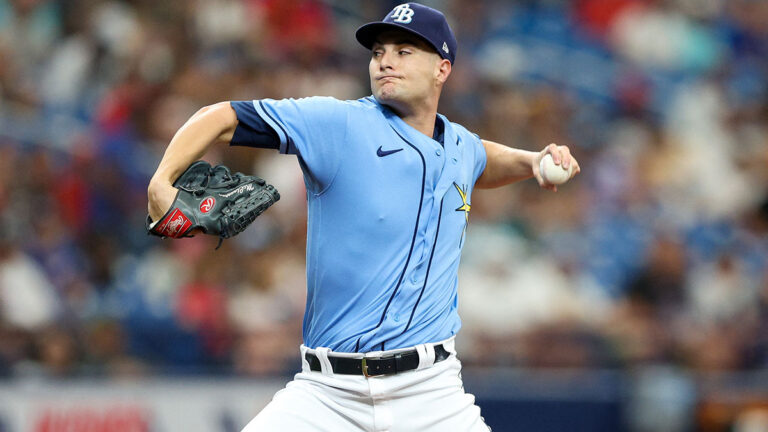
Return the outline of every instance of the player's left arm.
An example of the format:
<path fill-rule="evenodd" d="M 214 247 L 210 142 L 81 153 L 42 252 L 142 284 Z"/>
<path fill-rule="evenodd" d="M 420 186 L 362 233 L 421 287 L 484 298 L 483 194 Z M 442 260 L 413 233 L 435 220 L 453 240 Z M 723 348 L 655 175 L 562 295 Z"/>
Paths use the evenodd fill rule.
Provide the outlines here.
<path fill-rule="evenodd" d="M 571 177 L 575 176 L 580 170 L 578 162 L 571 154 L 570 149 L 566 146 L 559 146 L 551 143 L 539 152 L 534 152 L 513 148 L 487 140 L 481 140 L 486 152 L 486 166 L 474 186 L 478 188 L 494 188 L 534 177 L 541 187 L 552 190 L 556 190 L 556 186 L 546 182 L 539 171 L 539 164 L 544 155 L 551 154 L 555 164 L 560 165 L 566 169 L 573 165 Z"/>

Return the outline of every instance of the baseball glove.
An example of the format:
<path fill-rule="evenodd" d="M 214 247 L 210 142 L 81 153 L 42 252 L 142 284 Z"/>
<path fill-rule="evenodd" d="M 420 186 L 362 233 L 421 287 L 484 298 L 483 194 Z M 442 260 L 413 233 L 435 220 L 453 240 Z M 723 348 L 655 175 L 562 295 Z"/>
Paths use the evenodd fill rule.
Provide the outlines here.
<path fill-rule="evenodd" d="M 227 166 L 219 165 L 213 167 L 206 161 L 197 161 L 190 165 L 186 170 L 173 184 L 178 190 L 175 200 L 164 216 L 154 223 L 147 216 L 146 227 L 149 234 L 174 238 L 191 237 L 194 230 L 200 229 L 204 234 L 220 236 L 219 247 L 222 240 L 236 235 L 241 232 L 269 207 L 279 200 L 280 196 L 277 190 L 260 178 L 239 173 L 232 174 Z"/>

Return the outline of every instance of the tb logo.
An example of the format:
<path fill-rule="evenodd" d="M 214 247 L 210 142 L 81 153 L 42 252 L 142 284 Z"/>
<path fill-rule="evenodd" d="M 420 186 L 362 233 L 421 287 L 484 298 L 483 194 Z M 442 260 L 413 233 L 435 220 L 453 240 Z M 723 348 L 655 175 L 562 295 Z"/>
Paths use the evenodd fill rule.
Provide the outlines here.
<path fill-rule="evenodd" d="M 406 24 L 410 23 L 414 14 L 414 10 L 410 8 L 408 4 L 402 4 L 394 8 L 391 16 L 395 22 Z"/>

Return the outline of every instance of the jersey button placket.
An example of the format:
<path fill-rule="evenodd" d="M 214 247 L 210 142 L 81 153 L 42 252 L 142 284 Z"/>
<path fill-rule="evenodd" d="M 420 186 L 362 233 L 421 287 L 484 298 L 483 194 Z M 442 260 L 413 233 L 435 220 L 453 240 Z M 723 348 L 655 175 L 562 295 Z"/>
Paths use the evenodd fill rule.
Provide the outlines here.
<path fill-rule="evenodd" d="M 415 272 L 414 272 L 411 277 L 411 281 L 415 284 L 417 284 L 419 281 L 419 275 Z"/>

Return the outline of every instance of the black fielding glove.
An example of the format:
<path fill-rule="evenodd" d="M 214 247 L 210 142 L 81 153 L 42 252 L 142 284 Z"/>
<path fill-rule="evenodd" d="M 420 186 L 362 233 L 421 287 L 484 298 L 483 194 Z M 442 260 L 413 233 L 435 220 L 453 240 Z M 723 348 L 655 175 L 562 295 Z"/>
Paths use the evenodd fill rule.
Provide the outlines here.
<path fill-rule="evenodd" d="M 241 173 L 232 174 L 227 166 L 219 165 L 213 167 L 206 161 L 197 161 L 190 165 L 187 169 L 172 185 L 178 189 L 176 197 L 170 208 L 160 220 L 153 224 L 147 216 L 146 227 L 149 234 L 165 237 L 176 238 L 189 237 L 194 230 L 199 229 L 206 234 L 219 236 L 221 240 L 234 236 L 245 230 L 252 222 L 268 208 L 280 199 L 278 191 L 259 177 L 245 175 Z"/>

